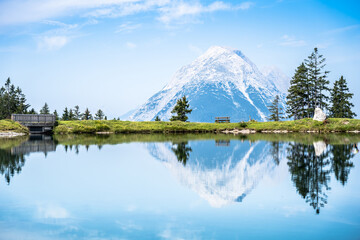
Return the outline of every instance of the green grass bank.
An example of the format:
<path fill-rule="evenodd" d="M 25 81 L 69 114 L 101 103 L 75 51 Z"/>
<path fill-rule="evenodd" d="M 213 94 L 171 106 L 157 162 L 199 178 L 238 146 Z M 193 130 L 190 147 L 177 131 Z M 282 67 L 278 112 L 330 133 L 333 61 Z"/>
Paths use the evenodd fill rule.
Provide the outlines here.
<path fill-rule="evenodd" d="M 23 126 L 17 122 L 15 122 L 9 119 L 3 119 L 5 120 L 0 120 L 0 132 L 8 132 L 23 133 L 28 134 L 29 132 L 28 128 Z"/>
<path fill-rule="evenodd" d="M 253 121 L 249 122 L 233 123 L 206 123 L 184 122 L 158 122 L 154 121 L 148 122 L 137 122 L 113 120 L 102 120 L 74 121 L 59 121 L 58 125 L 54 130 L 54 134 L 67 134 L 90 133 L 210 133 L 221 132 L 225 130 L 231 130 L 235 129 L 244 130 L 246 129 L 258 132 L 270 132 L 274 131 L 295 132 L 317 132 L 321 133 L 334 132 L 355 132 L 360 131 L 360 120 L 356 119 L 340 119 L 330 118 L 323 122 L 314 121 L 311 119 L 306 119 L 291 121 L 269 122 L 257 122 Z"/>

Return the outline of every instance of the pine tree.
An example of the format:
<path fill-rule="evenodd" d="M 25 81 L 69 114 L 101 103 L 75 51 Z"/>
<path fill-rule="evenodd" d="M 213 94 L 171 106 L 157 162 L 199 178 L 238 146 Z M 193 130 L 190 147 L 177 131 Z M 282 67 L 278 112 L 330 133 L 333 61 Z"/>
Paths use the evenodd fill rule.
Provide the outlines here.
<path fill-rule="evenodd" d="M 310 117 L 314 110 L 310 106 L 310 99 L 312 85 L 308 80 L 307 73 L 307 69 L 304 63 L 301 63 L 296 70 L 294 75 L 290 83 L 290 87 L 288 91 L 287 100 L 287 107 L 288 105 L 287 111 L 289 118 L 293 117 L 295 120 L 304 118 L 305 117 Z"/>
<path fill-rule="evenodd" d="M 282 109 L 279 104 L 280 99 L 278 95 L 277 94 L 271 105 L 269 106 L 268 107 L 271 114 L 268 118 L 269 121 L 280 121 L 280 119 L 283 119 L 283 114 Z"/>
<path fill-rule="evenodd" d="M 73 110 L 75 120 L 80 120 L 82 117 L 82 113 L 81 115 L 80 109 L 78 105 L 77 104 L 74 108 L 74 112 Z"/>
<path fill-rule="evenodd" d="M 100 108 L 95 114 L 95 120 L 103 120 L 104 116 L 104 114 L 102 110 Z"/>
<path fill-rule="evenodd" d="M 352 112 L 351 108 L 354 107 L 354 104 L 350 102 L 351 98 L 353 97 L 353 93 L 349 93 L 349 89 L 346 80 L 342 75 L 339 80 L 335 81 L 333 89 L 331 91 L 331 96 L 330 100 L 332 105 L 330 109 L 330 116 L 336 118 L 352 118 L 356 116 L 357 115 L 353 112 Z"/>
<path fill-rule="evenodd" d="M 69 120 L 76 120 L 75 117 L 74 113 L 72 109 L 69 110 L 69 113 L 68 117 L 69 115 Z"/>
<path fill-rule="evenodd" d="M 174 108 L 171 113 L 176 113 L 177 115 L 171 117 L 170 121 L 187 121 L 188 117 L 186 114 L 190 114 L 192 111 L 192 109 L 189 109 L 190 106 L 187 99 L 186 100 L 186 96 L 184 96 L 180 99 L 178 99 L 176 104 Z"/>
<path fill-rule="evenodd" d="M 9 77 L 6 81 L 4 86 L 0 88 L 0 119 L 8 118 L 14 113 L 22 114 L 27 113 L 27 109 L 31 106 L 28 104 L 26 104 L 26 100 L 25 95 L 24 95 L 19 87 L 15 87 L 11 82 L 10 78 Z"/>
<path fill-rule="evenodd" d="M 50 112 L 50 110 L 47 103 L 46 102 L 40 111 L 40 114 L 49 114 Z"/>
<path fill-rule="evenodd" d="M 88 109 L 87 107 L 85 111 L 83 114 L 83 120 L 91 120 L 93 118 L 89 110 Z"/>
<path fill-rule="evenodd" d="M 318 53 L 318 49 L 315 47 L 313 52 L 305 61 L 306 67 L 308 70 L 308 79 L 312 88 L 310 98 L 310 103 L 309 110 L 312 110 L 313 113 L 316 107 L 318 107 L 324 110 L 328 108 L 327 100 L 330 98 L 325 93 L 330 90 L 328 86 L 329 82 L 327 79 L 328 71 L 323 70 L 326 65 L 325 62 L 326 59 Z"/>
<path fill-rule="evenodd" d="M 30 114 L 37 114 L 37 113 L 33 107 L 31 110 L 26 113 Z"/>
<path fill-rule="evenodd" d="M 158 117 L 160 116 L 156 116 L 155 121 L 160 121 L 162 120 Z"/>
<path fill-rule="evenodd" d="M 69 114 L 68 109 L 69 108 L 65 107 L 62 117 L 63 122 L 64 121 L 68 121 L 69 119 Z"/>
<path fill-rule="evenodd" d="M 54 115 L 56 120 L 59 120 L 59 118 L 58 114 L 56 110 L 54 110 L 53 115 Z"/>

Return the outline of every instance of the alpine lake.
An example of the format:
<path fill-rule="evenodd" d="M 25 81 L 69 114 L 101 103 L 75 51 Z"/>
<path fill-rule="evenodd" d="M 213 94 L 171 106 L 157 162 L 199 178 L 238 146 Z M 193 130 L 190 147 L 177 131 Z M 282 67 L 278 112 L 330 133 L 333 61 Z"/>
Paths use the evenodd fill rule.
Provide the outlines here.
<path fill-rule="evenodd" d="M 360 156 L 358 148 L 360 134 L 270 134 L 233 135 L 217 134 L 140 134 L 30 136 L 0 139 L 0 239 L 196 239 L 360 239 Z"/>

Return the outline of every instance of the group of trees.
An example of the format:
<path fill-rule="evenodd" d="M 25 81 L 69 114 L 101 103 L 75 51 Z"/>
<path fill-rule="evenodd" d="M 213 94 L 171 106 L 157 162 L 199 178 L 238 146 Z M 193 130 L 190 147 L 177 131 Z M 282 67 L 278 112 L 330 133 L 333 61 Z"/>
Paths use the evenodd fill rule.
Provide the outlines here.
<path fill-rule="evenodd" d="M 319 53 L 317 48 L 315 48 L 311 55 L 298 66 L 290 83 L 291 85 L 288 90 L 287 101 L 287 117 L 296 119 L 308 118 L 312 118 L 314 114 L 315 108 L 319 107 L 323 110 L 328 111 L 330 117 L 341 118 L 352 118 L 357 115 L 350 109 L 354 106 L 350 101 L 353 95 L 353 94 L 349 92 L 345 78 L 342 75 L 339 80 L 335 81 L 334 85 L 332 89 L 329 88 L 329 81 L 327 78 L 329 71 L 324 70 L 325 66 L 325 58 Z M 283 110 L 279 104 L 279 96 L 276 96 L 269 109 L 271 114 L 268 120 L 278 121 L 283 118 Z"/>
<path fill-rule="evenodd" d="M 24 94 L 23 94 L 21 89 L 19 87 L 15 87 L 11 82 L 10 78 L 8 78 L 5 83 L 5 84 L 0 90 L 0 119 L 2 119 L 9 118 L 13 113 L 22 114 L 28 113 L 28 109 L 30 105 L 26 103 L 26 99 Z"/>
<path fill-rule="evenodd" d="M 96 112 L 94 116 L 91 113 L 87 107 L 83 113 L 80 112 L 80 109 L 78 105 L 76 105 L 73 109 L 65 107 L 65 108 L 62 115 L 61 120 L 65 121 L 72 120 L 94 120 L 92 119 L 99 120 L 107 120 L 107 118 L 102 110 L 100 109 Z M 54 112 L 55 116 L 57 114 L 56 111 Z"/>
<path fill-rule="evenodd" d="M 59 117 L 59 113 L 55 110 L 53 113 L 55 116 L 57 120 L 69 121 L 72 120 L 93 120 L 91 119 L 100 120 L 107 120 L 107 118 L 102 110 L 100 108 L 95 114 L 93 118 L 93 116 L 90 112 L 88 108 L 87 107 L 83 113 L 80 112 L 80 108 L 77 104 L 73 109 L 65 107 L 65 108 L 61 117 Z M 48 105 L 46 102 L 42 108 L 41 107 L 40 114 L 50 114 L 50 110 Z"/>

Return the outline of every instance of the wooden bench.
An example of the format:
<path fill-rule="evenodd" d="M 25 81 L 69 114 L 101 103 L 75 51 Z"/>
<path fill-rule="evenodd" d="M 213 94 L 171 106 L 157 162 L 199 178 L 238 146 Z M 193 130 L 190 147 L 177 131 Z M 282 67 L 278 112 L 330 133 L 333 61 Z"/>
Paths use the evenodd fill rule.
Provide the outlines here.
<path fill-rule="evenodd" d="M 230 123 L 230 117 L 215 117 L 215 122 L 218 123 Z"/>

